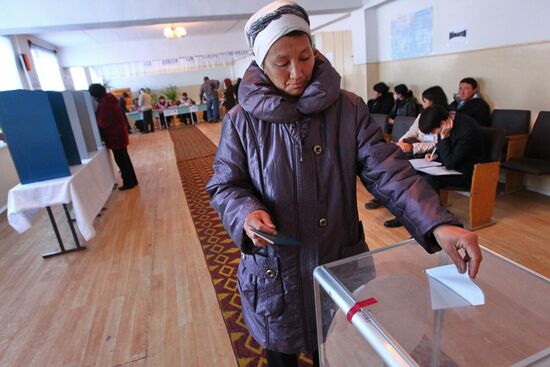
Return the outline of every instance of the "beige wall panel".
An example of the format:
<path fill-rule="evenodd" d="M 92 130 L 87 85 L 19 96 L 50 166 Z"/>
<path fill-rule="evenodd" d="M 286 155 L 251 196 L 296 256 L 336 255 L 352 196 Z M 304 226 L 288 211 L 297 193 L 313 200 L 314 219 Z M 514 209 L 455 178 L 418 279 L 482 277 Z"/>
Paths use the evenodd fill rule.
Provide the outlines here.
<path fill-rule="evenodd" d="M 425 88 L 438 84 L 443 87 L 449 98 L 457 91 L 459 79 L 468 76 L 475 77 L 480 83 L 483 95 L 492 108 L 523 109 L 528 109 L 532 111 L 534 120 L 540 110 L 550 110 L 550 77 L 548 60 L 550 60 L 550 42 L 477 51 L 430 57 L 379 63 L 380 79 L 393 86 L 399 83 L 406 83 L 418 96 Z"/>

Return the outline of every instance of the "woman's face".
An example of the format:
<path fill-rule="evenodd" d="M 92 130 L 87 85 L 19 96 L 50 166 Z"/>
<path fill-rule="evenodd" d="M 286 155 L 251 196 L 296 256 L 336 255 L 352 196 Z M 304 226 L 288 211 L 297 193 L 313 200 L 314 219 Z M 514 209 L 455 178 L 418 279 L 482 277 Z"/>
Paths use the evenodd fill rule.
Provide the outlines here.
<path fill-rule="evenodd" d="M 422 98 L 422 108 L 425 109 L 431 106 L 432 106 L 433 102 L 424 98 Z"/>
<path fill-rule="evenodd" d="M 405 98 L 402 95 L 396 92 L 392 93 L 394 94 L 394 100 L 399 101 L 403 100 Z"/>
<path fill-rule="evenodd" d="M 308 85 L 312 76 L 314 64 L 314 56 L 309 37 L 305 34 L 297 36 L 285 36 L 276 41 L 269 50 L 264 61 L 264 71 L 271 81 L 278 89 L 291 96 L 300 96 L 304 91 Z"/>

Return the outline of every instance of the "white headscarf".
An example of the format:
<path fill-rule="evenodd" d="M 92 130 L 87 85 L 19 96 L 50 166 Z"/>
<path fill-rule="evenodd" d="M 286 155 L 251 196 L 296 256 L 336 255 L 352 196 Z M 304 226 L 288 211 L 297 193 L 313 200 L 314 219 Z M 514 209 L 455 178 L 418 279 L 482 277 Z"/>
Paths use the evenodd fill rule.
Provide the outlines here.
<path fill-rule="evenodd" d="M 305 10 L 293 1 L 285 0 L 278 0 L 273 2 L 256 12 L 247 22 L 245 26 L 245 33 L 248 45 L 252 49 L 256 63 L 262 70 L 264 60 L 271 46 L 280 38 L 294 31 L 302 31 L 307 34 L 311 39 L 311 30 L 309 24 L 309 19 Z"/>

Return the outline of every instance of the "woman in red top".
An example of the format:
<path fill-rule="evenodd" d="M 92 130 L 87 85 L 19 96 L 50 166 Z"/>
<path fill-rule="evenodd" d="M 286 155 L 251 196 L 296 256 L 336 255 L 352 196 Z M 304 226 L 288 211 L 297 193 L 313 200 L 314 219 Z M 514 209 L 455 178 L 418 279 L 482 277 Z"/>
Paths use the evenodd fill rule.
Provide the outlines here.
<path fill-rule="evenodd" d="M 92 84 L 89 88 L 90 95 L 98 101 L 98 106 L 96 112 L 96 119 L 103 139 L 107 148 L 112 150 L 114 157 L 116 163 L 120 169 L 123 183 L 119 190 L 123 191 L 135 187 L 138 183 L 132 163 L 127 151 L 127 147 L 129 143 L 128 133 L 122 112 L 118 104 L 117 98 L 112 93 L 106 93 L 105 87 L 100 84 Z"/>

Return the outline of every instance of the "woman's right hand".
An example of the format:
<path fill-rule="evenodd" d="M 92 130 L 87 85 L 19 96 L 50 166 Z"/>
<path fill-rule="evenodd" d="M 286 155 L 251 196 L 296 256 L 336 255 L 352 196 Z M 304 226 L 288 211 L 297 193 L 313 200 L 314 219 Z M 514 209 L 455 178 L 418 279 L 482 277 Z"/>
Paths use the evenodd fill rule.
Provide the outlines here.
<path fill-rule="evenodd" d="M 270 215 L 266 211 L 262 210 L 257 210 L 248 214 L 245 219 L 244 225 L 244 229 L 247 235 L 252 241 L 255 247 L 266 247 L 269 243 L 255 234 L 251 229 L 253 229 L 267 233 L 272 235 L 276 235 L 277 233 L 275 225 L 272 222 Z"/>

